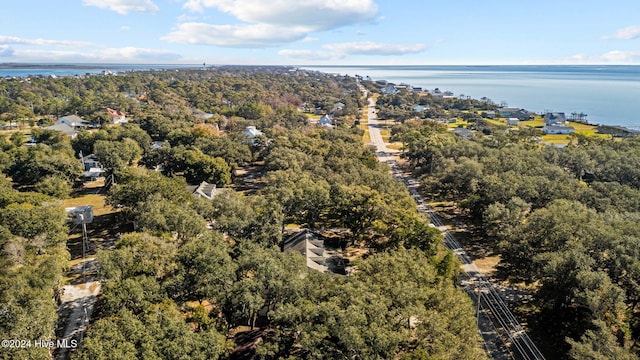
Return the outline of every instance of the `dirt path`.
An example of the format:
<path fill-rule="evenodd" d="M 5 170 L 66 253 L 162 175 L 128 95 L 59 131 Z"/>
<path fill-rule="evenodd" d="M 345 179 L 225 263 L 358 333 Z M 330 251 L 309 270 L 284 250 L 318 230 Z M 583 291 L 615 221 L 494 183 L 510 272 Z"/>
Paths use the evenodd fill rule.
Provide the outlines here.
<path fill-rule="evenodd" d="M 54 354 L 54 358 L 60 360 L 67 359 L 69 355 L 69 350 L 73 350 L 80 343 L 89 323 L 96 301 L 101 289 L 100 283 L 95 280 L 96 260 L 93 258 L 88 258 L 83 261 L 73 266 L 71 270 L 71 275 L 78 275 L 77 279 L 73 284 L 65 285 L 60 296 L 60 300 L 61 304 L 58 308 L 58 313 L 60 318 L 65 320 L 66 325 L 62 334 L 58 339 L 66 342 L 70 347 L 57 348 Z M 84 276 L 82 275 L 84 266 Z"/>

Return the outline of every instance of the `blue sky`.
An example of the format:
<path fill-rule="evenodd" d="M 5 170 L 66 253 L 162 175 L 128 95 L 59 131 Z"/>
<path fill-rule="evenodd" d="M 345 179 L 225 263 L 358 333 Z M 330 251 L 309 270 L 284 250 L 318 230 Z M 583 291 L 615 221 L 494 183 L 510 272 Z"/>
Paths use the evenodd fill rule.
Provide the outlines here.
<path fill-rule="evenodd" d="M 540 0 L 536 1 L 502 0 L 473 1 L 468 0 L 130 0 L 5 0 L 0 11 L 0 62 L 65 63 L 166 63 L 332 65 L 376 65 L 422 64 L 431 65 L 480 64 L 640 64 L 640 1 L 622 0 Z"/>

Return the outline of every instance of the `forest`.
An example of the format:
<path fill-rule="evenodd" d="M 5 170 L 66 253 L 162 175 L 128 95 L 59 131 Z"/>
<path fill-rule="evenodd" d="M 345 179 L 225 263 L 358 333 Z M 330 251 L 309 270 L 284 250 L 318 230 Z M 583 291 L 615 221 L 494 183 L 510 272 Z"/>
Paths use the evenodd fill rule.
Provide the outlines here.
<path fill-rule="evenodd" d="M 404 157 L 416 176 L 420 176 L 422 191 L 434 203 L 454 204 L 457 216 L 472 227 L 473 235 L 489 253 L 500 256 L 496 277 L 506 283 L 525 288 L 533 294 L 533 302 L 521 305 L 519 312 L 526 320 L 532 336 L 549 358 L 580 359 L 637 359 L 640 334 L 639 294 L 640 261 L 638 252 L 640 237 L 640 139 L 599 139 L 575 135 L 571 145 L 561 148 L 540 144 L 528 133 L 514 131 L 505 133 L 495 131 L 490 135 L 478 133 L 468 139 L 453 135 L 444 124 L 428 119 L 406 121 L 392 130 L 394 140 L 403 142 L 405 148 Z"/>
<path fill-rule="evenodd" d="M 0 139 L 0 262 L 0 339 L 51 339 L 58 335 L 57 299 L 72 261 L 80 258 L 68 235 L 71 227 L 62 203 L 83 191 L 81 155 L 93 154 L 116 181 L 100 196 L 111 210 L 106 227 L 114 241 L 101 243 L 94 252 L 102 289 L 91 322 L 79 348 L 71 352 L 71 359 L 297 359 L 390 359 L 485 359 L 471 301 L 455 284 L 460 265 L 442 245 L 440 232 L 428 226 L 404 186 L 393 179 L 386 164 L 379 163 L 370 148 L 362 143 L 362 130 L 357 126 L 364 100 L 354 78 L 280 68 L 221 67 L 212 70 L 150 71 L 123 75 L 0 80 L 0 120 L 13 124 Z M 361 254 L 349 260 L 353 269 L 348 276 L 324 273 L 307 268 L 304 258 L 296 252 L 283 252 L 281 245 L 290 232 L 302 228 L 338 230 L 340 248 Z M 77 114 L 93 124 L 72 139 L 42 127 L 67 114 Z M 51 359 L 51 348 L 0 348 L 0 358 Z M 194 196 L 188 187 L 206 181 L 220 190 L 212 200 Z M 113 126 L 103 110 L 107 107 L 126 112 L 129 124 Z M 310 123 L 310 117 L 332 113 L 336 127 L 326 130 Z M 633 332 L 629 318 L 613 315 L 622 331 Z M 256 126 L 263 134 L 249 140 L 243 132 L 247 126 Z M 603 326 L 592 331 L 610 331 L 613 317 L 603 317 Z M 248 184 L 242 171 L 249 171 L 253 181 Z"/>

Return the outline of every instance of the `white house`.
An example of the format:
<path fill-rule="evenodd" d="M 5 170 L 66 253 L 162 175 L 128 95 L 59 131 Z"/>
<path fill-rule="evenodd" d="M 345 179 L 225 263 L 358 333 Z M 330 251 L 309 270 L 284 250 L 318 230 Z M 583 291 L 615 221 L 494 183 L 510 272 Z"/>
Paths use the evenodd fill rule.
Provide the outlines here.
<path fill-rule="evenodd" d="M 72 219 L 74 224 L 83 224 L 81 223 L 89 224 L 93 222 L 93 206 L 90 205 L 86 206 L 81 206 L 64 208 L 67 214 Z"/>
<path fill-rule="evenodd" d="M 545 125 L 542 130 L 546 134 L 570 134 L 575 132 L 574 128 L 569 126 L 555 125 Z"/>
<path fill-rule="evenodd" d="M 332 127 L 333 125 L 332 116 L 330 115 L 324 115 L 318 120 L 317 124 L 320 126 L 327 127 Z"/>
<path fill-rule="evenodd" d="M 566 124 L 567 120 L 564 112 L 549 112 L 544 115 L 544 121 L 546 125 L 558 125 L 562 126 Z"/>
<path fill-rule="evenodd" d="M 263 133 L 254 126 L 247 126 L 244 133 L 246 137 L 251 138 L 251 139 L 258 136 L 263 135 Z"/>
<path fill-rule="evenodd" d="M 58 124 L 46 127 L 43 129 L 57 131 L 62 133 L 72 139 L 76 137 L 77 136 L 77 132 L 76 131 L 73 127 L 63 123 L 59 124 Z"/>
<path fill-rule="evenodd" d="M 398 91 L 394 85 L 390 84 L 380 89 L 380 93 L 381 93 L 384 95 L 390 95 L 397 94 L 398 92 Z"/>
<path fill-rule="evenodd" d="M 513 126 L 517 126 L 519 123 L 519 119 L 517 118 L 508 118 L 507 121 L 507 125 Z"/>
<path fill-rule="evenodd" d="M 112 108 L 106 108 L 105 110 L 110 118 L 112 124 L 120 124 L 127 123 L 126 116 L 127 115 L 123 112 L 118 110 L 110 109 Z"/>
<path fill-rule="evenodd" d="M 56 122 L 55 125 L 61 125 L 63 124 L 77 130 L 86 127 L 90 125 L 91 124 L 87 121 L 83 120 L 83 119 L 76 115 L 70 115 L 59 118 Z"/>

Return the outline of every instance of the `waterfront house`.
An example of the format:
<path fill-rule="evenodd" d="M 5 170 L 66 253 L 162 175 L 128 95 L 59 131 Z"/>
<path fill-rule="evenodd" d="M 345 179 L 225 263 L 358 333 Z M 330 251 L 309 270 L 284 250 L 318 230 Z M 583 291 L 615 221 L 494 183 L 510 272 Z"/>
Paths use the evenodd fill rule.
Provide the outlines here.
<path fill-rule="evenodd" d="M 518 118 L 512 117 L 507 119 L 507 125 L 512 126 L 516 126 L 518 125 L 520 120 Z"/>
<path fill-rule="evenodd" d="M 398 91 L 394 85 L 390 84 L 380 89 L 380 93 L 384 95 L 393 95 L 398 93 Z"/>
<path fill-rule="evenodd" d="M 560 125 L 545 125 L 542 130 L 546 134 L 570 134 L 575 132 L 575 130 L 573 127 Z"/>
<path fill-rule="evenodd" d="M 527 111 L 523 109 L 510 107 L 503 107 L 505 108 L 501 108 L 497 109 L 497 113 L 502 117 L 507 118 L 516 118 L 519 120 L 527 120 L 531 119 L 531 114 Z"/>
<path fill-rule="evenodd" d="M 544 119 L 545 125 L 546 125 L 552 126 L 550 125 L 564 126 L 567 122 L 567 120 L 564 112 L 548 112 L 544 115 Z"/>
<path fill-rule="evenodd" d="M 496 116 L 496 112 L 494 111 L 484 111 L 482 114 L 484 117 L 492 119 L 495 119 Z"/>

